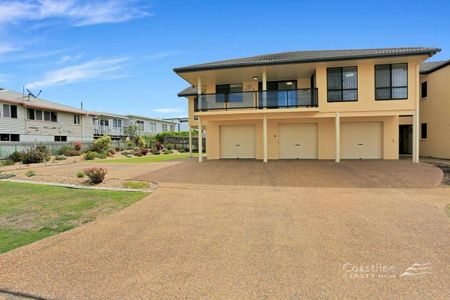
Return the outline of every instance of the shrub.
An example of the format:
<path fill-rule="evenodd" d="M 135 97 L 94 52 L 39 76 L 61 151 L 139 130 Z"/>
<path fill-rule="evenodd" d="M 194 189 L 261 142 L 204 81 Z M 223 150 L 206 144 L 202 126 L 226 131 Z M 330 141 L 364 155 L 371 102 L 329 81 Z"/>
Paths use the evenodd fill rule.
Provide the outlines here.
<path fill-rule="evenodd" d="M 15 162 L 20 162 L 22 160 L 23 154 L 22 152 L 16 151 L 12 153 L 11 153 L 8 158 L 12 161 Z"/>
<path fill-rule="evenodd" d="M 139 136 L 136 143 L 138 147 L 143 148 L 146 146 L 146 142 L 144 138 L 140 136 Z"/>
<path fill-rule="evenodd" d="M 106 159 L 107 157 L 107 152 L 100 152 L 96 154 L 96 157 L 100 159 Z"/>
<path fill-rule="evenodd" d="M 137 152 L 136 153 L 135 151 L 134 156 L 141 157 L 144 155 L 139 151 Z"/>
<path fill-rule="evenodd" d="M 128 181 L 123 184 L 124 188 L 137 189 L 149 188 L 149 183 L 144 181 Z"/>
<path fill-rule="evenodd" d="M 93 151 L 89 151 L 85 154 L 84 159 L 87 160 L 94 160 L 96 158 L 97 154 L 97 153 Z"/>
<path fill-rule="evenodd" d="M 111 147 L 112 142 L 111 137 L 107 135 L 103 135 L 103 136 L 99 138 L 94 141 L 94 150 L 98 152 L 100 152 L 105 151 Z"/>
<path fill-rule="evenodd" d="M 56 155 L 55 158 L 55 160 L 59 160 L 58 161 L 62 160 L 66 160 L 66 156 L 64 155 Z"/>
<path fill-rule="evenodd" d="M 22 155 L 22 164 L 40 163 L 49 159 L 50 155 L 48 150 L 46 146 L 41 144 L 34 148 L 36 149 L 25 151 Z"/>
<path fill-rule="evenodd" d="M 116 154 L 116 149 L 114 148 L 109 148 L 107 151 L 107 153 L 112 155 Z"/>
<path fill-rule="evenodd" d="M 73 144 L 74 149 L 78 151 L 81 151 L 82 145 L 83 144 L 79 141 L 75 141 Z"/>
<path fill-rule="evenodd" d="M 173 151 L 168 149 L 164 149 L 163 152 L 163 154 L 172 154 L 173 152 Z"/>
<path fill-rule="evenodd" d="M 129 156 L 134 154 L 134 151 L 128 150 L 124 151 L 122 151 L 121 154 L 125 156 Z"/>
<path fill-rule="evenodd" d="M 143 156 L 147 155 L 149 151 L 149 149 L 145 148 L 143 149 L 141 149 L 140 152 Z"/>
<path fill-rule="evenodd" d="M 76 173 L 76 177 L 79 178 L 84 178 L 85 176 L 84 172 L 83 171 L 79 171 Z"/>
<path fill-rule="evenodd" d="M 156 147 L 152 147 L 151 152 L 155 155 L 159 155 L 160 153 L 160 149 L 159 151 Z"/>
<path fill-rule="evenodd" d="M 155 144 L 156 149 L 159 151 L 163 149 L 163 146 L 158 140 Z"/>
<path fill-rule="evenodd" d="M 32 177 L 36 175 L 36 172 L 32 170 L 30 170 L 26 172 L 26 176 L 28 177 Z"/>
<path fill-rule="evenodd" d="M 129 150 L 133 149 L 134 145 L 135 146 L 134 142 L 128 139 L 126 142 L 126 149 Z"/>
<path fill-rule="evenodd" d="M 169 150 L 172 150 L 173 149 L 173 145 L 169 143 L 165 145 L 165 148 Z"/>
<path fill-rule="evenodd" d="M 70 146 L 62 146 L 62 147 L 58 149 L 57 154 L 67 156 L 77 156 L 81 155 L 80 151 Z"/>
<path fill-rule="evenodd" d="M 3 166 L 10 166 L 16 164 L 14 163 L 16 162 L 11 159 L 5 159 L 7 160 L 3 160 L 2 163 Z"/>
<path fill-rule="evenodd" d="M 99 168 L 93 167 L 95 168 L 88 168 L 84 170 L 84 174 L 89 178 L 91 183 L 96 184 L 103 182 L 105 177 L 107 173 L 107 170 L 103 168 Z"/>

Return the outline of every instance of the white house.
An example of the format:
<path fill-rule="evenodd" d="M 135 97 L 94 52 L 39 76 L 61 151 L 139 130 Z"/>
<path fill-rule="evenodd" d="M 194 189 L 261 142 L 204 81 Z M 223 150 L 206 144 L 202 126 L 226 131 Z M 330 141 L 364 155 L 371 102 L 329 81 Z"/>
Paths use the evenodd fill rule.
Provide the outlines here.
<path fill-rule="evenodd" d="M 166 132 L 176 132 L 176 122 L 166 120 L 147 117 L 143 116 L 133 115 L 126 115 L 129 121 L 129 125 L 134 124 L 139 127 L 139 131 L 138 131 L 140 135 L 155 135 L 159 133 Z"/>
<path fill-rule="evenodd" d="M 188 117 L 183 117 L 179 118 L 165 118 L 162 120 L 170 121 L 176 123 L 176 130 L 174 131 L 189 131 L 189 121 Z"/>
<path fill-rule="evenodd" d="M 89 141 L 93 139 L 93 115 L 89 112 L 53 102 L 40 98 L 36 98 L 16 92 L 0 88 L 0 142 L 48 142 L 55 141 L 59 142 L 70 141 Z"/>

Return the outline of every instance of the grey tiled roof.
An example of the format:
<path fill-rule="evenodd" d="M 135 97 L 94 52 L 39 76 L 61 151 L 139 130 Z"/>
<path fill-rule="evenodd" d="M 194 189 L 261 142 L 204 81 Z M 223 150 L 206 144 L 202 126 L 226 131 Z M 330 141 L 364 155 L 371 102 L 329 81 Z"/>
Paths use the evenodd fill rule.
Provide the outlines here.
<path fill-rule="evenodd" d="M 197 88 L 191 86 L 187 88 L 178 93 L 178 95 L 179 97 L 183 97 L 197 95 Z"/>
<path fill-rule="evenodd" d="M 218 61 L 175 68 L 174 71 L 178 73 L 204 70 L 230 68 L 250 66 L 278 64 L 295 63 L 300 63 L 324 61 L 341 60 L 364 58 L 372 58 L 396 56 L 415 55 L 426 54 L 430 56 L 441 50 L 437 48 L 419 47 L 408 47 L 404 48 L 389 48 L 367 49 L 333 50 L 301 51 L 278 53 L 241 58 Z"/>
<path fill-rule="evenodd" d="M 450 60 L 446 60 L 448 61 L 441 61 L 423 62 L 421 65 L 420 69 L 420 73 L 424 74 L 428 74 L 433 72 L 439 69 L 448 65 L 450 65 Z"/>

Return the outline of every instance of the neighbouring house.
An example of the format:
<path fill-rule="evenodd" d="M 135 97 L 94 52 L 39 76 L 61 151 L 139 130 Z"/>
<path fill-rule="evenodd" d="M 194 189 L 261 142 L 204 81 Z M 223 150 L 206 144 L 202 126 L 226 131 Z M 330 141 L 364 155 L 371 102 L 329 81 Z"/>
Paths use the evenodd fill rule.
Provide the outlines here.
<path fill-rule="evenodd" d="M 399 159 L 399 119 L 403 116 L 412 116 L 412 157 L 414 162 L 419 162 L 419 131 L 420 67 L 423 62 L 441 49 L 435 48 L 412 47 L 404 48 L 304 51 L 280 53 L 234 59 L 187 66 L 173 69 L 177 74 L 192 85 L 178 94 L 188 98 L 190 127 L 199 128 L 206 133 L 207 159 L 236 158 L 260 159 L 265 162 L 269 159 L 333 159 L 338 162 L 342 159 Z M 202 152 L 202 143 L 200 138 L 198 151 Z M 203 159 L 199 154 L 199 162 Z"/>
<path fill-rule="evenodd" d="M 182 131 L 188 131 L 189 129 L 189 121 L 188 117 L 183 117 L 179 118 L 165 118 L 162 120 L 174 122 L 176 124 L 175 131 L 179 132 Z"/>
<path fill-rule="evenodd" d="M 159 133 L 166 132 L 176 132 L 176 124 L 174 121 L 170 121 L 162 119 L 152 118 L 143 116 L 133 115 L 126 115 L 129 121 L 129 124 L 133 124 L 137 125 L 139 129 L 138 132 L 141 135 L 155 135 Z"/>
<path fill-rule="evenodd" d="M 94 131 L 94 138 L 100 137 L 104 135 L 108 135 L 114 140 L 121 140 L 125 138 L 126 134 L 125 129 L 128 125 L 129 119 L 125 116 L 103 112 L 95 112 L 96 116 L 95 114 L 93 121 Z"/>
<path fill-rule="evenodd" d="M 91 141 L 93 138 L 93 115 L 89 112 L 43 99 L 30 96 L 20 93 L 4 89 L 0 89 L 0 142 L 52 142 L 81 141 Z"/>
<path fill-rule="evenodd" d="M 442 61 L 426 62 L 422 63 L 420 70 L 420 156 L 428 157 L 445 158 L 450 159 L 450 64 L 450 60 Z M 413 121 L 411 117 L 402 117 L 400 123 L 400 154 L 412 154 L 413 126 Z"/>

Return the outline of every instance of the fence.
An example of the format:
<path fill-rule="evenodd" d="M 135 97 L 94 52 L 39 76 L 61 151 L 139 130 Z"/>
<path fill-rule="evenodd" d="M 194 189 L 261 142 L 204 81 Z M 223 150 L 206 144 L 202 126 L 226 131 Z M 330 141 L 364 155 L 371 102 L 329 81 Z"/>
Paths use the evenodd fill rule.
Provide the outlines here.
<path fill-rule="evenodd" d="M 41 144 L 46 146 L 52 154 L 56 154 L 59 149 L 64 146 L 73 146 L 74 142 L 0 142 L 0 159 L 6 158 L 12 153 L 16 151 L 22 152 L 35 149 L 37 145 Z M 121 140 L 112 140 L 112 147 L 121 149 L 125 149 L 125 142 Z M 83 151 L 91 149 L 93 145 L 93 140 L 88 142 L 81 142 L 81 150 Z"/>
<path fill-rule="evenodd" d="M 174 148 L 179 150 L 180 149 L 188 150 L 189 148 L 189 138 L 187 137 L 180 137 L 166 136 L 165 135 L 163 143 L 165 144 L 169 144 L 168 143 L 172 144 Z M 198 151 L 198 137 L 193 137 L 192 140 L 192 147 L 193 151 Z M 206 141 L 204 137 L 203 139 L 203 151 L 205 151 L 206 145 Z"/>

